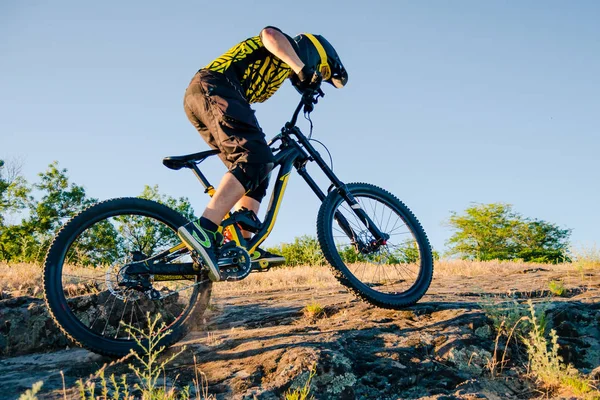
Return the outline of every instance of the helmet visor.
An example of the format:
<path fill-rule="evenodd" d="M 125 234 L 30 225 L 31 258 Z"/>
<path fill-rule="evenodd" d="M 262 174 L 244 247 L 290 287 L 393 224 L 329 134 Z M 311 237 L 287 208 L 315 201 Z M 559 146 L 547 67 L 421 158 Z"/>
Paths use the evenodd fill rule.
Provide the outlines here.
<path fill-rule="evenodd" d="M 342 63 L 335 63 L 337 64 L 333 69 L 333 73 L 331 77 L 328 81 L 329 82 L 334 86 L 337 88 L 341 88 L 345 86 L 348 80 L 348 75 L 345 69 L 341 64 Z"/>

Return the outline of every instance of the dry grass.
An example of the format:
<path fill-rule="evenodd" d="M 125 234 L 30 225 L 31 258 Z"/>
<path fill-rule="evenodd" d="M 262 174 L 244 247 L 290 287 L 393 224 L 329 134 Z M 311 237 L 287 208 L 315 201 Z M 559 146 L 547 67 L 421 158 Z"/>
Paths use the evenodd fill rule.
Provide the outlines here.
<path fill-rule="evenodd" d="M 327 266 L 299 266 L 295 267 L 273 269 L 267 272 L 253 273 L 245 279 L 239 282 L 223 282 L 214 286 L 214 292 L 229 295 L 233 294 L 267 292 L 277 290 L 291 290 L 309 288 L 335 288 L 338 284 Z M 578 280 L 583 276 L 582 271 L 600 267 L 600 263 L 596 262 L 594 257 L 583 258 L 579 261 L 557 265 L 502 261 L 493 261 L 481 262 L 462 260 L 440 260 L 435 263 L 434 277 L 459 276 L 473 277 L 494 275 L 499 276 L 505 276 L 519 271 L 541 269 L 562 273 L 566 278 L 571 277 Z M 36 296 L 41 296 L 41 278 L 42 268 L 40 264 L 26 263 L 8 264 L 0 262 L 0 299 L 3 293 L 9 293 L 13 296 L 31 295 Z M 68 265 L 67 270 L 76 275 L 88 274 L 91 276 L 98 272 L 93 270 L 80 268 Z M 74 292 L 79 289 L 74 287 Z"/>
<path fill-rule="evenodd" d="M 18 263 L 14 264 L 0 263 L 0 297 L 7 293 L 15 297 L 20 296 L 28 296 L 41 297 L 42 293 L 42 265 L 33 263 Z M 66 283 L 65 288 L 71 296 L 98 291 L 97 285 L 95 280 L 90 279 L 89 282 L 85 282 L 85 277 L 101 279 L 104 278 L 105 271 L 79 267 L 72 265 L 68 265 L 64 267 L 67 274 L 72 274 L 74 278 L 69 279 L 70 283 Z"/>
<path fill-rule="evenodd" d="M 264 292 L 274 290 L 290 290 L 308 288 L 335 288 L 338 284 L 328 266 L 300 266 L 296 267 L 274 269 L 264 273 L 254 273 L 240 282 L 224 282 L 214 286 L 215 293 L 229 294 L 252 293 Z M 571 275 L 575 278 L 579 277 L 577 263 L 568 263 L 555 265 L 505 261 L 490 261 L 482 262 L 462 260 L 440 260 L 435 262 L 434 277 L 465 276 L 469 277 L 484 276 L 503 276 L 526 270 L 540 269 L 558 272 L 567 276 Z"/>
<path fill-rule="evenodd" d="M 552 264 L 529 263 L 514 261 L 480 261 L 458 260 L 440 260 L 435 263 L 434 275 L 439 276 L 465 276 L 469 277 L 490 275 L 499 276 L 503 276 L 526 270 L 534 270 L 540 268 L 546 270 L 566 272 L 575 270 L 574 264 L 567 263 L 554 265 Z"/>
<path fill-rule="evenodd" d="M 239 282 L 225 282 L 217 284 L 213 286 L 213 291 L 217 293 L 230 294 L 267 292 L 274 290 L 290 290 L 306 288 L 326 288 L 338 286 L 338 284 L 328 267 L 322 266 L 299 266 L 293 267 L 273 269 L 267 272 L 257 273 L 252 273 L 245 279 Z"/>
<path fill-rule="evenodd" d="M 596 245 L 592 245 L 594 246 L 583 248 L 576 248 L 570 249 L 573 255 L 574 263 L 579 268 L 585 270 L 600 269 L 600 248 Z"/>
<path fill-rule="evenodd" d="M 41 265 L 32 263 L 23 263 L 9 264 L 0 262 L 0 299 L 4 294 L 9 293 L 13 296 L 26 296 L 24 295 L 35 296 L 41 294 L 42 275 L 42 269 Z"/>

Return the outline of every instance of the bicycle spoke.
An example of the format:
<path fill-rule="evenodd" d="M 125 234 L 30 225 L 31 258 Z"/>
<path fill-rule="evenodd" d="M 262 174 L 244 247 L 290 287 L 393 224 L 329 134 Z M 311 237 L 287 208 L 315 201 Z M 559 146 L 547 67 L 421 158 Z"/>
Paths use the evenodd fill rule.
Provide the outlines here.
<path fill-rule="evenodd" d="M 117 297 L 114 297 L 114 300 L 110 310 L 106 318 L 106 323 L 103 330 L 102 331 L 102 335 L 105 335 L 106 331 L 107 328 L 110 321 L 110 316 L 112 315 L 112 311 L 117 301 Z"/>
<path fill-rule="evenodd" d="M 127 308 L 128 303 L 125 300 L 123 310 L 120 318 L 117 324 L 117 330 L 114 337 L 115 339 L 117 338 L 122 324 L 121 323 L 125 314 L 125 312 Z"/>
<path fill-rule="evenodd" d="M 418 275 L 420 257 L 415 237 L 400 215 L 387 205 L 376 198 L 354 195 L 356 200 L 368 217 L 388 238 L 385 245 L 370 250 L 370 246 L 376 241 L 367 226 L 360 220 L 354 210 L 343 200 L 339 205 L 337 211 L 343 215 L 355 237 L 349 238 L 342 228 L 334 224 L 331 230 L 332 236 L 342 260 L 347 259 L 346 264 L 351 274 L 368 287 L 379 292 L 391 294 L 402 293 L 410 288 Z M 360 253 L 355 246 L 355 241 L 361 244 Z"/>
<path fill-rule="evenodd" d="M 191 305 L 191 301 L 198 285 L 187 280 L 157 282 L 157 289 L 164 300 L 151 300 L 141 291 L 123 284 L 125 267 L 135 254 L 150 258 L 154 256 L 163 259 L 163 263 L 190 262 L 190 253 L 186 248 L 173 253 L 168 252 L 175 244 L 180 243 L 174 228 L 170 228 L 154 218 L 140 215 L 117 215 L 97 222 L 73 240 L 67 252 L 66 259 L 70 262 L 61 275 L 64 294 L 73 313 L 90 331 L 107 338 L 121 340 L 132 340 L 132 334 L 124 331 L 123 323 L 138 329 L 145 329 L 147 324 L 146 313 L 161 314 L 162 320 L 170 326 L 177 322 Z M 89 240 L 96 232 L 103 232 L 108 239 L 101 243 Z M 125 279 L 139 279 L 136 275 Z M 153 286 L 152 277 L 145 279 L 150 279 L 149 284 Z M 79 304 L 84 305 L 79 310 Z"/>

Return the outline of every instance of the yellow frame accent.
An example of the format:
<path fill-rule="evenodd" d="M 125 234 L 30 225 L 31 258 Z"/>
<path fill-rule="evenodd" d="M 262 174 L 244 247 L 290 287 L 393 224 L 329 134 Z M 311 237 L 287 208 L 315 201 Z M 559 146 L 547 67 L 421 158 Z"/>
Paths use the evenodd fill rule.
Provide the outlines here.
<path fill-rule="evenodd" d="M 249 254 L 253 254 L 256 249 L 270 234 L 277 218 L 279 209 L 287 186 L 288 181 L 291 171 L 281 177 L 280 179 L 283 183 L 275 207 L 272 219 L 265 233 L 256 243 L 253 247 L 247 250 Z"/>
<path fill-rule="evenodd" d="M 172 253 L 182 249 L 186 248 L 185 244 L 183 242 L 169 249 L 169 253 Z"/>
<path fill-rule="evenodd" d="M 279 178 L 283 182 L 273 213 L 272 219 L 265 233 L 256 243 L 252 248 L 247 249 L 249 254 L 253 254 L 256 249 L 270 234 L 275 224 L 278 214 L 282 199 L 283 199 L 284 195 L 291 172 L 291 171 Z M 232 240 L 234 240 L 238 246 L 243 247 L 240 242 L 235 226 L 231 225 L 226 228 L 231 234 Z M 181 243 L 168 250 L 171 253 L 181 249 L 186 248 L 185 244 Z M 214 186 L 207 187 L 207 192 L 211 198 L 215 192 Z M 230 217 L 231 213 L 229 213 L 225 216 L 225 220 Z"/>

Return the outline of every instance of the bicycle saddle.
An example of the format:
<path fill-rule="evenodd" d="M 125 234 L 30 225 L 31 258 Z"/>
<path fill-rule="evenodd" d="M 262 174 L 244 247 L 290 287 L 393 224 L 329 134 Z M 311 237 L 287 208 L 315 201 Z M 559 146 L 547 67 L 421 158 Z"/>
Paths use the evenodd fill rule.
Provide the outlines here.
<path fill-rule="evenodd" d="M 202 161 L 206 158 L 213 155 L 220 153 L 220 150 L 209 150 L 202 152 L 179 156 L 171 156 L 163 158 L 163 163 L 166 167 L 174 170 L 178 170 L 185 167 L 189 168 L 192 163 L 198 163 Z"/>

